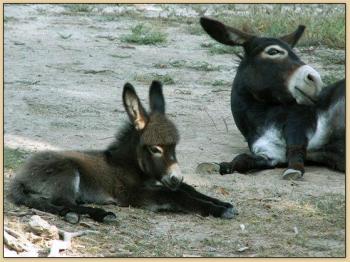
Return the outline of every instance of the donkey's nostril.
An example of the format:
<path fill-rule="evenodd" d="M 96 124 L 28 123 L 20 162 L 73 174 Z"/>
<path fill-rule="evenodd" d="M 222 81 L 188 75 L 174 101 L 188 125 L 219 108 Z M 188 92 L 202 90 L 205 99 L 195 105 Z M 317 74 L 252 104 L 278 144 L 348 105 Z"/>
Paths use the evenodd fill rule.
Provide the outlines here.
<path fill-rule="evenodd" d="M 315 82 L 315 79 L 313 75 L 309 74 L 307 76 L 307 80 L 312 81 L 310 82 Z"/>
<path fill-rule="evenodd" d="M 174 184 L 178 184 L 180 181 L 177 177 L 173 176 L 171 178 L 171 182 Z"/>

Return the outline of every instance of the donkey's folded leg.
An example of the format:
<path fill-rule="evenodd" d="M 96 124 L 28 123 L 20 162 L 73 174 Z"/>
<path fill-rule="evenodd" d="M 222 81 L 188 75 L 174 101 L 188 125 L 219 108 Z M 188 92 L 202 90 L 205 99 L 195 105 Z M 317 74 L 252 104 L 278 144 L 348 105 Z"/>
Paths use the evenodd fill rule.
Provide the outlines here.
<path fill-rule="evenodd" d="M 89 215 L 92 219 L 99 222 L 103 222 L 107 223 L 108 222 L 112 222 L 116 221 L 117 217 L 113 212 L 109 212 L 104 210 L 105 209 L 89 207 L 81 206 L 76 206 L 76 208 L 75 210 L 80 214 L 85 214 Z"/>
<path fill-rule="evenodd" d="M 233 207 L 228 207 L 217 205 L 212 202 L 201 199 L 199 199 L 184 191 L 180 190 L 173 191 L 164 187 L 160 187 L 155 189 L 143 190 L 142 192 L 138 192 L 138 197 L 133 199 L 131 205 L 143 207 L 150 210 L 154 211 L 165 210 L 178 211 L 182 211 L 190 213 L 197 213 L 203 216 L 207 216 L 211 215 L 215 217 L 219 217 L 223 218 L 230 219 L 234 217 L 236 213 Z"/>
<path fill-rule="evenodd" d="M 78 205 L 64 199 L 60 198 L 61 199 L 55 199 L 53 203 L 58 206 L 62 206 L 63 207 L 59 214 L 64 217 L 66 221 L 74 224 L 79 222 L 80 218 L 80 215 L 87 215 L 94 220 L 100 222 L 111 222 L 116 220 L 116 216 L 114 213 L 106 211 L 103 209 L 99 208 L 89 207 Z"/>
<path fill-rule="evenodd" d="M 272 161 L 262 156 L 257 155 L 245 154 L 241 154 L 237 156 L 230 162 L 224 162 L 220 163 L 220 174 L 223 175 L 227 174 L 231 174 L 236 171 L 240 173 L 246 173 L 253 170 L 257 170 L 270 169 L 275 167 L 275 166 Z"/>

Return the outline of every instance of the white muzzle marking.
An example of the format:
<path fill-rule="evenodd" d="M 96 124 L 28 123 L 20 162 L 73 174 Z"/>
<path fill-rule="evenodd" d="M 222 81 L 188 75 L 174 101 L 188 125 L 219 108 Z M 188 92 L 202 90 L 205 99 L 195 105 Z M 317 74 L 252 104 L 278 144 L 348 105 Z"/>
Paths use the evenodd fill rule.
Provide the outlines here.
<path fill-rule="evenodd" d="M 310 66 L 306 65 L 303 65 L 296 70 L 291 76 L 287 84 L 289 91 L 296 100 L 297 104 L 304 104 L 309 105 L 314 103 L 317 99 L 318 94 L 319 94 L 323 87 L 323 83 L 319 73 L 314 69 Z"/>
<path fill-rule="evenodd" d="M 169 174 L 171 179 L 174 178 L 178 180 L 179 181 L 183 181 L 183 176 L 180 168 L 178 164 L 176 163 L 174 164 L 172 164 L 169 168 L 168 174 Z"/>

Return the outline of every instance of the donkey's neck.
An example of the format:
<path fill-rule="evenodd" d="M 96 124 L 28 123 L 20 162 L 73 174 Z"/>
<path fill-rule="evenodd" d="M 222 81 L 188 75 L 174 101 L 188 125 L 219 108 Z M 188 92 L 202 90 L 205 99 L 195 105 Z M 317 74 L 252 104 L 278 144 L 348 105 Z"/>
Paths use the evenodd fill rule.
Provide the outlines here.
<path fill-rule="evenodd" d="M 266 121 L 267 116 L 272 110 L 276 110 L 276 105 L 270 105 L 257 100 L 256 98 L 247 91 L 248 87 L 243 85 L 243 83 L 235 80 L 232 90 L 231 95 L 231 108 L 234 119 L 237 126 L 240 131 L 247 141 L 256 135 L 259 127 L 263 126 Z"/>
<path fill-rule="evenodd" d="M 136 150 L 140 137 L 138 133 L 135 129 L 131 124 L 127 124 L 117 133 L 116 141 L 111 144 L 105 151 L 106 156 L 109 162 L 114 165 L 128 165 L 133 168 L 138 168 L 138 164 Z"/>

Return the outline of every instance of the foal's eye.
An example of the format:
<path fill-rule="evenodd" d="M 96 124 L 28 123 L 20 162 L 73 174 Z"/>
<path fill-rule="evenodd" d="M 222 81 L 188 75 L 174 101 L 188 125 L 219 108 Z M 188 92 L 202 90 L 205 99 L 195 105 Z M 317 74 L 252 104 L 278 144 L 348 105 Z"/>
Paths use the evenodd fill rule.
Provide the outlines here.
<path fill-rule="evenodd" d="M 151 154 L 156 155 L 161 155 L 163 152 L 162 148 L 158 146 L 149 146 L 148 149 L 149 150 Z"/>
<path fill-rule="evenodd" d="M 268 54 L 272 56 L 276 55 L 282 52 L 274 48 L 272 48 L 268 50 L 267 53 Z"/>

